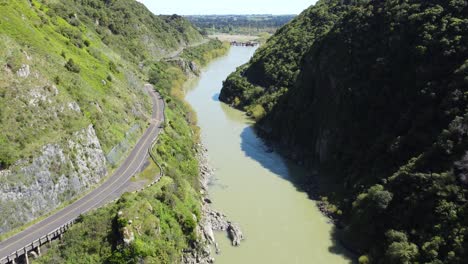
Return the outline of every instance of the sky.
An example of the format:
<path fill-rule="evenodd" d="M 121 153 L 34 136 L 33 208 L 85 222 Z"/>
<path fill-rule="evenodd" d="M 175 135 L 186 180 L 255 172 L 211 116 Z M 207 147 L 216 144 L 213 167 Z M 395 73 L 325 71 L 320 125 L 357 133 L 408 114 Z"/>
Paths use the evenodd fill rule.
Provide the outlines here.
<path fill-rule="evenodd" d="M 163 14 L 194 15 L 219 14 L 298 14 L 308 7 L 316 2 L 318 0 L 136 0 L 143 3 L 155 14 Z"/>

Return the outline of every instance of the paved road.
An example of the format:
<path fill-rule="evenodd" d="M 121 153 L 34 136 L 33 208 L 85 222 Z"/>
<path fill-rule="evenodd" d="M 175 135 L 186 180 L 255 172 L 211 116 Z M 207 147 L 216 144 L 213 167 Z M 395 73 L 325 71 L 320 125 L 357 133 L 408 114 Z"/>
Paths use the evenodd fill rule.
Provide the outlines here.
<path fill-rule="evenodd" d="M 210 40 L 206 38 L 205 37 L 202 41 L 189 45 L 181 47 L 177 50 L 169 54 L 164 57 L 164 60 L 171 60 L 175 59 L 180 56 L 185 49 L 199 46 L 209 42 Z"/>
<path fill-rule="evenodd" d="M 145 85 L 151 96 L 153 104 L 153 108 L 152 115 L 149 126 L 130 154 L 119 168 L 100 186 L 92 191 L 87 195 L 49 217 L 31 226 L 25 230 L 1 242 L 0 243 L 0 259 L 3 258 L 29 244 L 35 240 L 46 235 L 82 214 L 88 211 L 101 206 L 118 197 L 125 191 L 125 186 L 132 176 L 141 169 L 148 157 L 148 150 L 151 146 L 152 142 L 156 139 L 161 129 L 160 125 L 164 120 L 164 101 L 157 92 L 156 93 L 151 85 Z"/>

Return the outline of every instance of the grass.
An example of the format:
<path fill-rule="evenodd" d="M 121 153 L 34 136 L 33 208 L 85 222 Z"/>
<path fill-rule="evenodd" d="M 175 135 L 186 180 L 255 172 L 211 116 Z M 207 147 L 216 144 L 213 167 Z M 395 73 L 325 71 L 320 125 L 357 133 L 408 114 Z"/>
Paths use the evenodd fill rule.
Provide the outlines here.
<path fill-rule="evenodd" d="M 140 181 L 153 182 L 160 173 L 161 172 L 159 168 L 155 162 L 154 163 L 153 159 L 149 158 L 148 161 L 148 165 L 142 172 L 135 175 L 131 180 L 137 182 L 135 181 Z"/>
<path fill-rule="evenodd" d="M 23 87 L 43 86 L 57 82 L 56 76 L 60 80 L 57 86 L 60 100 L 53 100 L 50 104 L 55 105 L 65 104 L 71 101 L 77 101 L 84 114 L 68 113 L 60 120 L 54 120 L 46 113 L 51 110 L 49 105 L 39 110 L 39 115 L 30 114 L 26 116 L 15 106 L 20 104 L 7 105 L 2 121 L 2 134 L 8 141 L 13 142 L 10 153 L 22 153 L 23 157 L 34 153 L 45 144 L 57 141 L 57 136 L 70 133 L 84 127 L 90 123 L 94 124 L 97 133 L 103 147 L 106 152 L 122 140 L 126 131 L 135 123 L 145 124 L 143 118 L 133 115 L 128 109 L 139 103 L 143 104 L 142 113 L 148 113 L 150 108 L 150 102 L 143 92 L 136 87 L 128 87 L 128 83 L 125 77 L 124 71 L 136 71 L 136 69 L 123 60 L 104 44 L 100 41 L 100 37 L 82 25 L 79 29 L 70 25 L 60 17 L 50 17 L 45 13 L 41 11 L 41 4 L 37 1 L 33 2 L 35 7 L 29 7 L 26 1 L 12 1 L 1 8 L 0 31 L 1 44 L 5 45 L 0 52 L 3 58 L 14 58 L 13 71 L 25 62 L 31 64 L 32 70 L 40 75 L 40 80 L 27 80 L 22 83 Z M 78 48 L 65 36 L 59 33 L 61 28 L 72 30 L 86 36 L 92 48 L 101 54 L 101 58 L 97 59 L 84 48 Z M 10 101 L 16 95 L 4 90 L 15 86 L 16 79 L 2 77 L 0 90 L 4 96 L 0 100 Z M 64 65 L 70 58 L 81 70 L 79 74 L 68 72 L 55 65 Z M 42 120 L 42 129 L 38 131 L 30 128 L 27 123 L 32 119 L 40 119 L 41 116 L 46 116 L 53 120 Z M 115 60 L 120 65 L 124 66 L 121 73 L 112 73 L 108 65 Z M 23 124 L 29 128 L 22 133 L 23 138 L 15 132 L 19 129 L 13 123 Z M 24 51 L 34 59 L 26 61 Z M 112 83 L 106 80 L 108 75 L 112 75 Z M 29 89 L 15 90 L 19 94 Z M 9 161 L 20 158 L 15 154 Z M 66 124 L 62 120 L 75 120 Z M 65 54 L 65 58 L 60 55 Z M 139 86 L 143 86 L 142 81 Z"/>

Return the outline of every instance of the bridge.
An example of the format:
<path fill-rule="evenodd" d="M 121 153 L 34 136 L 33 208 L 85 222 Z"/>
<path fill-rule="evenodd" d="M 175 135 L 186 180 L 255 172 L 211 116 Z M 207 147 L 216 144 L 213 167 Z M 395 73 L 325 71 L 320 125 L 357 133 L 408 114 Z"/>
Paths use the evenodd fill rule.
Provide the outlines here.
<path fill-rule="evenodd" d="M 144 162 L 150 157 L 155 159 L 150 151 L 162 129 L 161 125 L 164 121 L 164 112 L 165 106 L 164 101 L 160 95 L 155 91 L 153 86 L 148 84 L 144 86 L 148 91 L 151 97 L 153 105 L 152 114 L 149 126 L 132 151 L 119 168 L 101 185 L 77 201 L 39 222 L 34 224 L 22 231 L 5 240 L 0 242 L 0 264 L 19 263 L 29 263 L 29 255 L 38 256 L 42 253 L 39 247 L 57 238 L 61 238 L 64 232 L 70 228 L 79 216 L 89 211 L 100 207 L 119 198 L 126 190 L 127 184 L 133 175 L 142 170 Z M 160 168 L 161 172 L 158 178 L 147 186 L 150 186 L 158 182 L 162 175 L 162 167 L 156 162 Z"/>
<path fill-rule="evenodd" d="M 246 42 L 243 42 L 233 41 L 229 44 L 231 44 L 231 46 L 236 46 L 253 47 L 257 46 L 260 44 L 257 42 L 250 41 Z"/>

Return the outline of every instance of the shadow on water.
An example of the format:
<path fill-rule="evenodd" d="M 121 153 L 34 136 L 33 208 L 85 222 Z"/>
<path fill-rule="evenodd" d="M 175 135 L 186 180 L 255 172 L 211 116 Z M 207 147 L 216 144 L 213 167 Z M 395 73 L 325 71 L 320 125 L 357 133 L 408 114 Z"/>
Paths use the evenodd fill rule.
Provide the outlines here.
<path fill-rule="evenodd" d="M 247 157 L 251 158 L 259 163 L 263 167 L 275 174 L 279 177 L 292 183 L 299 192 L 306 193 L 311 201 L 316 201 L 313 187 L 314 183 L 312 174 L 307 172 L 299 166 L 288 160 L 268 146 L 262 138 L 257 135 L 253 126 L 248 126 L 241 132 L 241 148 Z M 341 230 L 334 226 L 333 227 L 331 235 L 332 235 L 333 245 L 328 249 L 331 253 L 344 256 L 350 260 L 350 263 L 356 263 L 356 255 L 349 250 L 346 249 L 342 243 L 340 243 Z"/>

